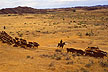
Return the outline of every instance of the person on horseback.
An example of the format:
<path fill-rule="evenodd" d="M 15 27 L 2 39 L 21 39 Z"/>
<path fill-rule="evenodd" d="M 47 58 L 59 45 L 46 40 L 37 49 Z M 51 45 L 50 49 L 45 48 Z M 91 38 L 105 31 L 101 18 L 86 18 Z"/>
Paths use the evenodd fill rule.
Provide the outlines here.
<path fill-rule="evenodd" d="M 62 40 L 59 42 L 62 43 Z"/>
<path fill-rule="evenodd" d="M 62 47 L 63 48 L 65 44 L 66 43 L 61 40 L 60 43 L 59 42 L 57 47 Z"/>

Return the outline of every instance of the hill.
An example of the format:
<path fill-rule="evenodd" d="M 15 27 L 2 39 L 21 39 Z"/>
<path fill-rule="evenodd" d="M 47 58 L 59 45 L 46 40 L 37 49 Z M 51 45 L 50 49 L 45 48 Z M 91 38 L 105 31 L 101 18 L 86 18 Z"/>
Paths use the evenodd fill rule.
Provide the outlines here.
<path fill-rule="evenodd" d="M 32 14 L 37 13 L 45 13 L 45 10 L 36 9 L 29 7 L 24 7 L 18 6 L 20 7 L 10 8 L 2 9 L 0 10 L 0 14 L 17 14 L 28 13 Z"/>
<path fill-rule="evenodd" d="M 29 7 L 23 7 L 19 6 L 14 8 L 8 8 L 2 9 L 0 10 L 0 14 L 20 14 L 27 13 L 32 14 L 43 13 L 52 12 L 65 11 L 73 11 L 74 9 L 78 9 L 89 10 L 87 11 L 92 10 L 103 9 L 107 9 L 108 7 L 108 5 L 96 5 L 98 6 L 93 6 L 87 7 L 89 6 L 80 7 L 82 6 L 76 7 L 66 8 L 62 8 L 48 9 L 36 9 Z"/>

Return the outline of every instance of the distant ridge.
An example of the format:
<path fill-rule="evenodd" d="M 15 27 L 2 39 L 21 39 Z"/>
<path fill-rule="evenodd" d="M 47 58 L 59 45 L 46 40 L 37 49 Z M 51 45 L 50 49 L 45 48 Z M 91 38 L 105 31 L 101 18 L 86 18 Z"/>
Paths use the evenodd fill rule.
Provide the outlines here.
<path fill-rule="evenodd" d="M 0 10 L 0 14 L 20 14 L 27 13 L 31 14 L 44 13 L 50 12 L 63 11 L 72 11 L 74 9 L 81 9 L 90 11 L 91 10 L 104 9 L 108 9 L 108 5 L 98 5 L 94 6 L 81 6 L 68 8 L 62 8 L 48 9 L 36 9 L 29 7 L 23 7 L 19 6 L 14 8 L 8 8 L 2 9 Z"/>
<path fill-rule="evenodd" d="M 1 9 L 0 12 L 0 14 L 19 14 L 28 13 L 32 14 L 39 13 L 45 13 L 46 11 L 45 10 L 30 8 L 32 7 L 25 7 L 17 6 L 19 7 L 11 8 Z"/>
<path fill-rule="evenodd" d="M 97 5 L 94 7 L 108 7 L 108 5 Z"/>

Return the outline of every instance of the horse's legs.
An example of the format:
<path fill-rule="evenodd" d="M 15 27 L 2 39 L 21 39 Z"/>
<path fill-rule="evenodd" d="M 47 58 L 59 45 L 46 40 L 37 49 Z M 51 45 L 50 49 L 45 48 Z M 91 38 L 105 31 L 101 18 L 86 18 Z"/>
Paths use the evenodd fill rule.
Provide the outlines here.
<path fill-rule="evenodd" d="M 63 45 L 62 48 L 63 50 Z"/>

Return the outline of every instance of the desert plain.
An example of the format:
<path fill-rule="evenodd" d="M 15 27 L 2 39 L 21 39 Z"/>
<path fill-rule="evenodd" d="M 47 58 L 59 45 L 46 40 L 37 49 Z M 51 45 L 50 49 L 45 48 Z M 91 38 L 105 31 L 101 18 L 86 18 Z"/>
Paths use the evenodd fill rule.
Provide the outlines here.
<path fill-rule="evenodd" d="M 71 54 L 73 53 L 68 53 L 66 52 L 66 48 L 72 48 L 85 50 L 88 47 L 94 46 L 98 46 L 101 50 L 108 52 L 108 9 L 101 9 L 88 11 L 80 9 L 76 9 L 76 11 L 62 11 L 52 12 L 40 14 L 21 14 L 23 15 L 15 14 L 1 14 L 0 17 L 0 31 L 6 31 L 9 35 L 13 37 L 17 37 L 22 38 L 27 40 L 28 41 L 37 42 L 41 45 L 37 48 L 33 49 L 26 49 L 18 47 L 14 47 L 11 45 L 5 44 L 0 41 L 0 72 L 108 72 L 108 57 L 102 58 L 97 58 L 86 56 L 75 56 Z M 62 38 L 63 42 L 66 42 L 66 44 L 63 49 L 58 47 L 57 46 L 57 45 Z M 58 52 L 54 51 L 59 48 L 62 52 Z M 6 27 L 4 30 L 4 26 Z"/>

